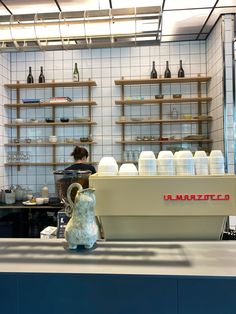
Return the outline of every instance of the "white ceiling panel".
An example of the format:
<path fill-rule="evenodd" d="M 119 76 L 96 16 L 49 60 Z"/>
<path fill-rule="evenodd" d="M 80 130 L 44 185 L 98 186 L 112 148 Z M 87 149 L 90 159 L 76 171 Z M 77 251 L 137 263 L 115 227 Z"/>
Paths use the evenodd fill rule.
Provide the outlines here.
<path fill-rule="evenodd" d="M 31 0 L 2 0 L 14 15 L 23 14 L 38 13 L 55 12 L 59 12 L 58 8 L 55 2 L 50 0 L 41 0 L 37 2 L 38 1 L 35 2 Z"/>
<path fill-rule="evenodd" d="M 214 6 L 216 0 L 174 0 L 176 1 L 170 0 L 166 0 L 165 3 L 164 10 L 182 9 L 205 8 Z"/>
<path fill-rule="evenodd" d="M 65 12 L 70 12 L 91 10 L 95 10 L 108 9 L 110 8 L 109 4 L 109 0 L 101 0 L 103 1 L 95 0 L 79 0 L 81 1 L 75 0 L 58 0 L 58 2 L 62 11 Z"/>
<path fill-rule="evenodd" d="M 113 9 L 147 7 L 159 6 L 162 7 L 164 2 L 164 9 L 162 15 L 161 32 L 162 30 L 162 41 L 174 41 L 206 39 L 221 14 L 230 13 L 236 13 L 236 0 L 203 0 L 128 0 L 57 0 L 62 12 L 73 12 L 110 9 L 110 3 Z M 43 19 L 47 20 L 46 13 L 59 13 L 59 9 L 54 0 L 39 0 L 35 3 L 31 0 L 2 0 L 0 3 L 0 22 L 4 27 L 4 22 L 9 20 L 10 12 L 4 7 L 4 3 L 14 15 L 22 15 L 40 13 Z M 155 21 L 155 33 L 157 32 L 159 23 L 151 18 L 147 20 L 140 18 L 136 18 L 135 27 L 134 32 L 141 29 L 145 36 L 153 36 L 153 26 Z M 98 27 L 94 28 L 94 24 L 86 26 L 87 30 L 91 26 L 91 37 L 98 32 Z M 114 30 L 116 25 L 112 25 L 109 30 L 111 36 L 111 30 Z M 72 24 L 76 21 L 71 21 L 70 30 L 72 29 Z M 75 33 L 75 37 L 78 36 L 78 29 Z M 20 35 L 25 36 L 24 30 Z M 78 15 L 72 14 L 74 17 L 78 18 Z M 137 40 L 142 40 L 142 38 L 137 37 Z M 56 20 L 59 14 L 55 14 Z M 217 1 L 217 8 L 214 7 Z M 51 14 L 48 19 L 52 19 Z M 146 37 L 147 42 L 150 39 Z M 214 8 L 213 13 L 211 8 Z M 85 27 L 81 24 L 84 30 Z M 93 41 L 96 40 L 94 36 Z"/>
<path fill-rule="evenodd" d="M 136 7 L 153 6 L 162 6 L 163 0 L 144 0 L 146 1 L 140 0 L 128 0 L 130 1 L 124 0 L 112 0 L 112 7 L 115 8 L 121 8 Z"/>
<path fill-rule="evenodd" d="M 218 4 L 217 2 L 217 7 L 224 6 L 236 6 L 236 0 L 219 0 Z"/>
<path fill-rule="evenodd" d="M 202 26 L 207 18 L 210 12 L 210 9 L 205 9 L 201 10 L 197 9 L 196 10 L 170 11 L 163 12 L 162 36 L 163 35 L 170 35 L 185 34 L 189 33 L 190 34 L 194 33 L 197 34 L 200 30 Z"/>

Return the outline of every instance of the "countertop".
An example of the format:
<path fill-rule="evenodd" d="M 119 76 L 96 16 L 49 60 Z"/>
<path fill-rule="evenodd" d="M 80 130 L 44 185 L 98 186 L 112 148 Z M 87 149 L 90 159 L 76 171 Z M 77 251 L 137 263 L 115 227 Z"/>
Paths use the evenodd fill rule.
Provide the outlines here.
<path fill-rule="evenodd" d="M 133 242 L 98 241 L 95 247 L 91 250 L 86 250 L 82 248 L 75 250 L 69 250 L 65 239 L 6 239 L 0 238 L 0 273 L 10 273 L 14 272 L 21 273 L 64 273 L 87 274 L 127 274 L 132 275 L 137 274 L 175 276 L 217 276 L 236 277 L 236 241 L 179 242 Z"/>
<path fill-rule="evenodd" d="M 16 209 L 20 209 L 25 208 L 25 209 L 29 208 L 40 209 L 54 209 L 63 208 L 63 204 L 51 205 L 47 204 L 37 205 L 31 204 L 33 205 L 25 205 L 20 201 L 17 202 L 13 204 L 8 204 L 0 203 L 0 209 L 9 209 L 11 208 Z"/>

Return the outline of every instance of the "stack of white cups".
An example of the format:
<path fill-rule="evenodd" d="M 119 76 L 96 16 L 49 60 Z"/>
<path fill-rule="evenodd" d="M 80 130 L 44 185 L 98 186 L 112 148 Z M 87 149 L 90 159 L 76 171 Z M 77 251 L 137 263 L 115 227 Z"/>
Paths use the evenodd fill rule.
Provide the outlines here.
<path fill-rule="evenodd" d="M 153 176 L 157 174 L 156 167 L 156 159 L 155 154 L 151 151 L 142 151 L 140 154 L 138 162 L 138 169 L 139 175 L 144 176 Z"/>
<path fill-rule="evenodd" d="M 224 163 L 224 157 L 221 151 L 222 150 L 212 150 L 209 157 L 209 165 L 210 175 L 218 175 L 225 174 Z"/>
<path fill-rule="evenodd" d="M 194 155 L 194 159 L 195 173 L 197 175 L 207 175 L 209 174 L 208 165 L 208 158 L 205 151 L 196 151 Z"/>
<path fill-rule="evenodd" d="M 185 150 L 181 151 L 179 151 L 175 159 L 176 171 L 176 173 L 177 175 L 186 176 L 194 175 L 195 174 L 194 167 L 194 160 L 191 151 Z"/>
<path fill-rule="evenodd" d="M 170 151 L 160 151 L 158 155 L 157 162 L 157 173 L 158 175 L 162 175 L 171 176 L 175 174 L 175 170 L 174 159 L 173 153 Z"/>

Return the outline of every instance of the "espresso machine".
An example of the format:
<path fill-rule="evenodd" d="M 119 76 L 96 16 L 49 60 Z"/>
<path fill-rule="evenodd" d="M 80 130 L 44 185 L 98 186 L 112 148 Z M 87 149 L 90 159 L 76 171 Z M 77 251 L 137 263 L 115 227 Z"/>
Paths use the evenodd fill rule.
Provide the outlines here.
<path fill-rule="evenodd" d="M 105 239 L 110 240 L 187 240 L 220 240 L 229 216 L 236 216 L 236 176 L 227 174 L 223 175 L 193 176 L 104 176 L 95 174 L 90 176 L 89 181 L 90 187 L 96 188 L 96 204 L 95 211 L 103 227 Z"/>

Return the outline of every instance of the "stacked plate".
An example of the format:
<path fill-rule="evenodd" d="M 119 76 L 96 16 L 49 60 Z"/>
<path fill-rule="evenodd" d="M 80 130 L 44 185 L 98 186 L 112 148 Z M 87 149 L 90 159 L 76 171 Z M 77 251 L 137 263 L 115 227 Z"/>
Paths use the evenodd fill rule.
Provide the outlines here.
<path fill-rule="evenodd" d="M 133 176 L 138 175 L 138 171 L 136 167 L 133 163 L 125 163 L 121 165 L 119 171 L 119 175 L 124 176 Z"/>
<path fill-rule="evenodd" d="M 205 151 L 196 151 L 194 155 L 194 160 L 195 174 L 198 175 L 207 175 L 209 174 L 208 165 L 208 158 Z"/>
<path fill-rule="evenodd" d="M 118 166 L 116 160 L 115 161 L 114 157 L 102 157 L 98 165 L 98 175 L 101 176 L 110 176 L 117 175 L 118 173 Z"/>
<path fill-rule="evenodd" d="M 224 157 L 221 151 L 222 150 L 212 150 L 209 157 L 209 169 L 210 175 L 220 175 L 225 174 L 224 163 Z"/>
<path fill-rule="evenodd" d="M 158 155 L 157 162 L 157 174 L 160 175 L 170 176 L 175 175 L 175 171 L 174 158 L 173 153 L 170 151 L 160 151 Z"/>
<path fill-rule="evenodd" d="M 194 167 L 194 160 L 191 151 L 185 150 L 187 151 L 179 151 L 176 157 L 175 156 L 176 173 L 177 175 L 186 176 L 190 176 L 195 174 Z"/>
<path fill-rule="evenodd" d="M 138 162 L 138 167 L 139 175 L 144 176 L 153 176 L 157 174 L 156 163 L 156 159 L 155 154 L 151 151 L 142 151 L 140 154 Z"/>

